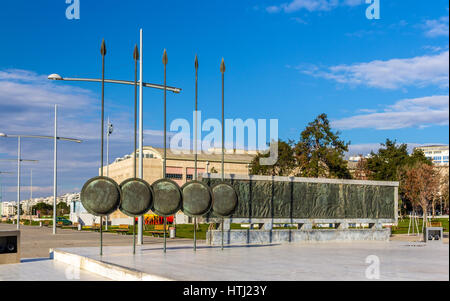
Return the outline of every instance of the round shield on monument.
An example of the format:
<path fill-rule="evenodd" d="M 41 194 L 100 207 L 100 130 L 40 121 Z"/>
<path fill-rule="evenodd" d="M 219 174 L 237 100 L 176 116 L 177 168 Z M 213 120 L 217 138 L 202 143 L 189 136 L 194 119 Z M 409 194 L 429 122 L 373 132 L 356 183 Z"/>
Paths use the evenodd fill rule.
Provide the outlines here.
<path fill-rule="evenodd" d="M 180 188 L 178 184 L 172 180 L 168 179 L 160 179 L 153 183 L 152 185 L 154 196 L 152 211 L 156 214 L 162 216 L 169 216 L 173 215 L 181 209 L 182 203 L 182 194 Z"/>
<path fill-rule="evenodd" d="M 211 194 L 210 189 L 205 183 L 198 181 L 191 181 L 184 184 L 181 188 L 183 201 L 182 202 L 182 211 L 187 215 L 193 217 L 197 216 L 201 216 L 207 213 L 211 208 L 213 199 Z"/>
<path fill-rule="evenodd" d="M 212 209 L 214 214 L 221 217 L 227 217 L 233 214 L 237 208 L 238 202 L 238 197 L 236 192 L 234 188 L 230 185 L 226 183 L 219 183 L 215 185 L 211 189 L 214 202 L 213 201 Z"/>
<path fill-rule="evenodd" d="M 153 202 L 153 191 L 150 185 L 144 180 L 137 178 L 131 178 L 124 181 L 119 185 L 122 191 L 122 200 L 119 209 L 120 211 L 128 216 L 132 217 L 136 216 L 140 216 L 144 214 L 150 210 Z"/>
<path fill-rule="evenodd" d="M 83 187 L 81 191 L 80 197 L 83 207 L 90 213 L 96 216 L 106 216 L 117 210 L 120 205 L 121 199 L 121 190 L 118 184 L 112 179 L 107 177 L 100 176 L 91 179 L 86 182 Z"/>

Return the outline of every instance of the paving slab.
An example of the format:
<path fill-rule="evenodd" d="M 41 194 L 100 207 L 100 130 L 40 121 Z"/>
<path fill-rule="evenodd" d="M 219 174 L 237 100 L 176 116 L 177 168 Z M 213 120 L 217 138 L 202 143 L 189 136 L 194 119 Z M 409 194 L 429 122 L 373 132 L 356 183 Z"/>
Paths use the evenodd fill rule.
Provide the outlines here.
<path fill-rule="evenodd" d="M 52 260 L 48 258 L 41 258 L 43 259 L 24 260 L 20 263 L 16 264 L 0 265 L 0 281 L 107 281 L 111 279 L 102 277 L 97 274 L 88 271 L 76 269 L 73 266 Z"/>

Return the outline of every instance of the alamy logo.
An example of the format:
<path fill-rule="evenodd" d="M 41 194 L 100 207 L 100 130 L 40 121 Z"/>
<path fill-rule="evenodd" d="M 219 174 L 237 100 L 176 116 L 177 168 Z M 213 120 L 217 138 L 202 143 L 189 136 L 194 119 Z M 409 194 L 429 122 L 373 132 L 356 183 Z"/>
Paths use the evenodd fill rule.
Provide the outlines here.
<path fill-rule="evenodd" d="M 233 141 L 233 145 L 228 145 L 225 143 L 226 152 L 233 151 L 236 149 L 236 154 L 243 150 L 246 145 L 247 150 L 255 150 L 263 154 L 269 154 L 269 156 L 264 158 L 260 158 L 260 165 L 274 165 L 278 159 L 278 119 L 269 119 L 269 131 L 267 131 L 267 120 L 263 119 L 248 119 L 244 121 L 241 119 L 225 119 L 224 132 L 225 141 Z M 173 120 L 170 125 L 170 132 L 177 132 L 170 138 L 170 148 L 173 153 L 178 154 L 191 154 L 191 147 L 196 145 L 197 153 L 212 154 L 217 154 L 221 152 L 222 144 L 222 129 L 221 122 L 217 119 L 208 119 L 202 122 L 202 117 L 201 110 L 193 113 L 193 120 L 198 120 L 197 137 L 196 141 L 192 138 L 191 134 L 195 129 L 190 124 L 188 120 L 181 118 Z M 270 141 L 270 148 L 267 147 L 267 141 Z M 203 138 L 201 133 L 207 133 Z M 247 137 L 247 143 L 244 142 Z"/>
<path fill-rule="evenodd" d="M 65 0 L 65 3 L 69 5 L 66 10 L 66 18 L 70 20 L 77 19 L 75 20 L 79 20 L 80 18 L 80 0 Z"/>
<path fill-rule="evenodd" d="M 366 4 L 371 4 L 367 7 L 366 12 L 366 18 L 370 20 L 375 19 L 380 19 L 380 0 L 366 0 Z"/>
<path fill-rule="evenodd" d="M 367 279 L 373 280 L 375 279 L 376 280 L 380 279 L 380 260 L 378 256 L 374 255 L 370 255 L 366 257 L 365 263 L 370 265 L 365 269 L 365 275 Z"/>

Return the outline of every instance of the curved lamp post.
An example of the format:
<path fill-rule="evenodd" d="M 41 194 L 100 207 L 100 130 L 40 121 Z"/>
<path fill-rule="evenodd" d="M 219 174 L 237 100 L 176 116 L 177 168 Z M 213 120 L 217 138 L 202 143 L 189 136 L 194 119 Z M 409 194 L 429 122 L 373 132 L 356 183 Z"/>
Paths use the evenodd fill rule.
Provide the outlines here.
<path fill-rule="evenodd" d="M 97 82 L 101 83 L 103 79 L 85 78 L 65 78 L 61 76 L 58 74 L 52 74 L 48 76 L 49 81 L 50 80 L 71 81 L 92 82 Z M 104 82 L 107 83 L 121 84 L 130 85 L 135 85 L 135 82 L 133 81 L 119 80 L 105 79 Z M 164 85 L 155 84 L 149 83 L 142 83 L 143 87 L 148 87 L 163 90 L 165 89 Z M 177 94 L 181 92 L 181 88 L 179 88 L 167 86 L 166 90 Z"/>

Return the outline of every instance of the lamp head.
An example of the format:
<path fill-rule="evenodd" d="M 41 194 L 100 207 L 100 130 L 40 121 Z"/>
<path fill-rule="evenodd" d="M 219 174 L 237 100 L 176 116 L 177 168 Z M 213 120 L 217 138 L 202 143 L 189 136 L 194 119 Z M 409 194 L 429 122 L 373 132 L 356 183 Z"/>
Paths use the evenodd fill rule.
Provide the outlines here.
<path fill-rule="evenodd" d="M 58 74 L 52 74 L 48 76 L 48 79 L 51 80 L 63 80 L 63 78 Z"/>
<path fill-rule="evenodd" d="M 0 133 L 0 137 L 6 137 L 8 136 L 4 133 Z"/>

